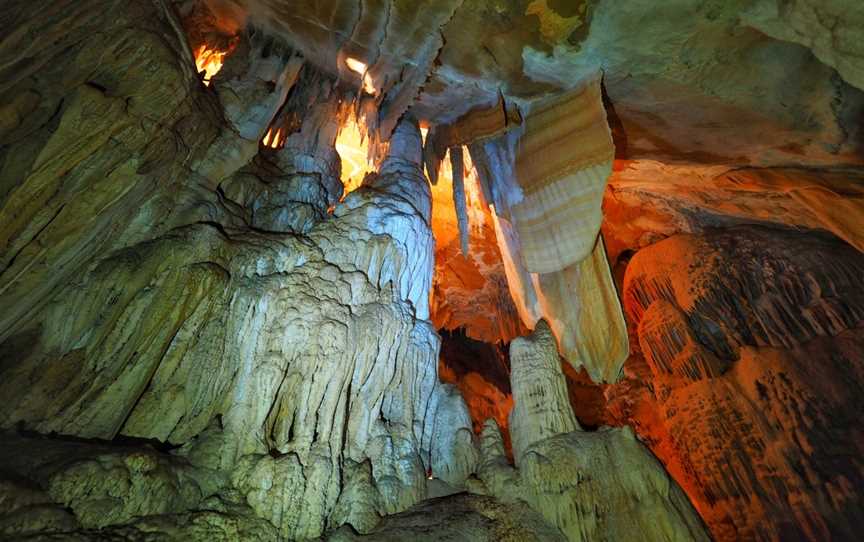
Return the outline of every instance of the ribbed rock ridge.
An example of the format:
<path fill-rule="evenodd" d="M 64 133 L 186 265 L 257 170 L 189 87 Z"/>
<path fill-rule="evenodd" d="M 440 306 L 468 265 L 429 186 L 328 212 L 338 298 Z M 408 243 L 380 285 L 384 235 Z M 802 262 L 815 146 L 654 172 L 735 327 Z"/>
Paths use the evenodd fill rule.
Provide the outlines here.
<path fill-rule="evenodd" d="M 856 415 L 864 408 L 864 333 L 862 329 L 864 254 L 830 235 L 750 225 L 671 237 L 635 253 L 624 278 L 624 299 L 648 373 L 636 387 L 632 380 L 606 393 L 617 409 L 630 411 L 625 423 L 634 423 L 689 496 L 718 540 L 763 539 L 854 540 L 862 518 L 860 493 L 853 489 L 864 484 L 864 471 L 857 459 L 864 448 L 864 435 Z M 649 381 L 651 386 L 641 395 L 640 387 Z"/>

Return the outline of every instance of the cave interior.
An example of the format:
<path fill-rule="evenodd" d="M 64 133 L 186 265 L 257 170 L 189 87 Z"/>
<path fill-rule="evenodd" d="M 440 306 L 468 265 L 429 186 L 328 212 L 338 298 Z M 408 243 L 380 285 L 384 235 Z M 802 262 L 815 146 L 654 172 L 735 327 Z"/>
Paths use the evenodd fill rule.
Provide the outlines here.
<path fill-rule="evenodd" d="M 5 0 L 0 21 L 0 540 L 732 541 L 861 540 L 864 514 L 864 2 L 846 0 L 128 0 Z"/>

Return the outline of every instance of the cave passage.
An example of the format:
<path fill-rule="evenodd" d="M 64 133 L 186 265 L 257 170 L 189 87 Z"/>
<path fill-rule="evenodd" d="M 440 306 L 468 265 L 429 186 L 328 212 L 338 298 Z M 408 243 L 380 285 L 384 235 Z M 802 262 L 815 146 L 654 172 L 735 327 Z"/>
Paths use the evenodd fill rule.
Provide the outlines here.
<path fill-rule="evenodd" d="M 2 0 L 0 31 L 0 540 L 278 542 L 446 540 L 716 542 L 860 540 L 864 516 L 864 107 L 864 4 L 859 0 L 571 0 L 124 0 Z"/>

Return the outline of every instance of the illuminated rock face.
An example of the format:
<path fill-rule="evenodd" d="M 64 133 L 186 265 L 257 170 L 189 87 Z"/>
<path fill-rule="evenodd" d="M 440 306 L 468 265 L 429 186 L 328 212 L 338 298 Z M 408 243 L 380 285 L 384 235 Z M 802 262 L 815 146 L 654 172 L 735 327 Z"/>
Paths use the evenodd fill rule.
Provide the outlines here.
<path fill-rule="evenodd" d="M 422 498 L 428 469 L 457 486 L 473 469 L 473 438 L 465 405 L 439 384 L 436 376 L 438 340 L 429 324 L 415 320 L 425 309 L 431 277 L 431 239 L 426 216 L 416 211 L 428 189 L 417 172 L 412 180 L 407 157 L 395 157 L 400 166 L 384 173 L 373 183 L 377 191 L 358 189 L 328 223 L 312 229 L 306 241 L 241 232 L 226 235 L 209 226 L 190 226 L 108 258 L 85 281 L 89 286 L 54 303 L 38 325 L 44 332 L 43 347 L 3 373 L 4 426 L 18 422 L 40 431 L 106 439 L 122 434 L 188 444 L 181 453 L 200 468 L 231 472 L 229 485 L 241 493 L 256 515 L 272 523 L 283 536 L 306 538 L 322 533 L 341 493 L 341 461 L 371 462 L 377 514 L 398 512 Z M 62 354 L 91 335 L 103 339 L 75 355 Z M 331 234 L 338 230 L 370 241 L 345 245 Z M 116 316 L 99 318 L 99 308 L 110 304 L 103 296 L 114 295 Z M 143 322 L 133 337 L 124 335 L 125 322 Z M 412 181 L 419 190 L 410 201 L 387 193 L 410 194 Z M 64 371 L 44 370 L 65 359 Z M 380 252 L 372 256 L 357 253 L 372 246 Z M 383 211 L 392 214 L 388 220 L 377 219 Z M 196 277 L 185 285 L 180 276 Z M 55 331 L 66 327 L 65 340 Z M 62 315 L 77 314 L 73 323 Z"/>
<path fill-rule="evenodd" d="M 858 219 L 864 212 L 864 175 L 860 168 L 816 168 L 788 167 L 782 168 L 732 167 L 722 164 L 668 164 L 651 160 L 618 160 L 611 176 L 603 204 L 604 222 L 602 229 L 610 261 L 614 265 L 622 252 L 638 250 L 677 233 L 701 233 L 708 228 L 727 227 L 745 223 L 773 224 L 799 229 L 828 231 L 860 250 L 864 249 L 864 233 L 858 225 Z"/>
<path fill-rule="evenodd" d="M 864 263 L 861 253 L 833 238 L 749 226 L 695 235 L 677 235 L 637 252 L 629 265 L 625 281 L 625 302 L 650 374 L 636 374 L 637 359 L 622 385 L 607 390 L 612 417 L 624 415 L 624 422 L 634 424 L 691 499 L 717 539 L 852 539 L 860 521 L 861 497 L 854 489 L 864 483 L 864 471 L 855 459 L 864 445 L 857 414 L 863 407 L 860 391 L 864 378 L 862 320 L 864 316 L 864 294 L 859 285 Z M 652 384 L 649 392 L 639 382 Z"/>
<path fill-rule="evenodd" d="M 514 340 L 510 347 L 511 367 L 511 376 L 515 407 L 511 412 L 510 421 L 514 455 L 517 467 L 532 445 L 555 435 L 581 430 L 576 420 L 568 401 L 566 384 L 561 369 L 554 337 L 545 321 L 541 319 L 531 336 Z"/>
<path fill-rule="evenodd" d="M 481 461 L 478 473 L 488 492 L 505 501 L 523 500 L 564 533 L 570 541 L 647 539 L 652 540 L 709 540 L 704 526 L 679 486 L 670 478 L 661 465 L 637 439 L 630 428 L 604 428 L 594 432 L 582 432 L 571 408 L 555 340 L 548 326 L 541 319 L 531 336 L 515 339 L 511 345 L 511 382 L 515 404 L 512 412 L 510 429 L 516 469 L 506 463 L 497 424 L 489 423 L 484 428 L 481 443 Z"/>
<path fill-rule="evenodd" d="M 426 472 L 434 471 L 456 486 L 474 469 L 475 445 L 464 401 L 437 380 L 439 339 L 428 321 L 433 252 L 430 191 L 421 170 L 419 129 L 408 119 L 394 129 L 390 153 L 379 174 L 327 214 L 342 191 L 326 118 L 334 103 L 332 93 L 304 90 L 313 102 L 298 132 L 314 130 L 321 138 L 292 138 L 226 178 L 218 192 L 207 187 L 214 181 L 187 167 L 198 156 L 212 156 L 230 130 L 219 132 L 215 98 L 197 81 L 193 69 L 180 70 L 169 46 L 177 40 L 170 15 L 147 1 L 118 8 L 93 23 L 108 28 L 144 19 L 158 38 L 151 44 L 147 34 L 92 32 L 88 26 L 72 28 L 40 11 L 24 11 L 49 32 L 56 27 L 100 51 L 138 38 L 151 45 L 149 63 L 167 56 L 159 86 L 177 92 L 149 105 L 148 118 L 199 123 L 181 132 L 192 156 L 172 162 L 172 154 L 147 156 L 164 148 L 162 137 L 176 137 L 149 124 L 106 114 L 123 93 L 140 91 L 125 80 L 103 90 L 83 82 L 54 90 L 62 102 L 58 129 L 35 137 L 20 134 L 17 149 L 24 156 L 50 152 L 57 163 L 30 176 L 9 177 L 18 183 L 5 195 L 2 230 L 15 257 L 4 273 L 3 305 L 15 304 L 17 313 L 4 314 L 2 353 L 2 426 L 87 438 L 113 439 L 122 436 L 155 439 L 177 447 L 171 454 L 137 449 L 116 453 L 81 445 L 79 461 L 60 462 L 46 479 L 39 472 L 64 445 L 3 439 L 29 460 L 9 467 L 44 488 L 45 512 L 9 526 L 12 533 L 63 527 L 102 527 L 142 515 L 169 514 L 160 525 L 138 523 L 128 528 L 204 537 L 213 533 L 257 533 L 264 538 L 313 538 L 344 520 L 368 530 L 381 515 L 400 512 L 425 496 Z M 56 182 L 62 165 L 70 190 L 80 177 L 80 191 L 55 195 L 53 226 L 34 230 L 46 208 L 9 206 L 39 198 L 45 182 Z M 116 64 L 101 66 L 109 75 L 138 60 L 112 54 Z M 92 185 L 95 172 L 108 179 L 105 195 Z M 188 523 L 213 522 L 212 530 L 195 531 Z M 228 513 L 232 519 L 213 524 L 216 513 Z M 103 131 L 117 140 L 88 139 Z M 41 53 L 56 63 L 53 48 Z M 98 219 L 112 236 L 91 223 Z"/>
<path fill-rule="evenodd" d="M 436 184 L 432 186 L 432 226 L 435 239 L 435 271 L 433 281 L 432 320 L 438 329 L 456 330 L 462 327 L 470 338 L 491 343 L 508 342 L 526 331 L 509 291 L 504 265 L 494 231 L 494 217 L 482 195 L 478 177 L 468 152 L 463 153 L 468 251 L 462 251 L 459 222 L 453 199 L 452 171 L 449 156 L 442 162 Z"/>

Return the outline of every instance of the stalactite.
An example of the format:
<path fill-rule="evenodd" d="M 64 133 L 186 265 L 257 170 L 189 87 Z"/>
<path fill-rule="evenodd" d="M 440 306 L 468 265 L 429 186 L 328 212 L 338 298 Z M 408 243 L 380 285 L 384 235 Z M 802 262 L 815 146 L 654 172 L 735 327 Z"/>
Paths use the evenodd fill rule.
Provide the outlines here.
<path fill-rule="evenodd" d="M 450 160 L 452 168 L 453 186 L 453 198 L 458 221 L 460 240 L 460 244 L 463 256 L 467 258 L 469 255 L 469 222 L 464 182 L 464 171 L 463 152 L 461 146 L 449 148 Z"/>
<path fill-rule="evenodd" d="M 864 402 L 863 190 L 861 60 L 848 38 L 863 19 L 842 0 L 812 16 L 816 0 L 767 1 L 692 2 L 691 9 L 668 9 L 648 1 L 262 0 L 51 0 L 4 0 L 0 16 L 0 399 L 0 539 L 353 540 L 706 540 L 705 529 L 681 488 L 689 494 L 717 539 L 853 539 L 860 529 Z M 511 356 L 485 356 L 467 337 L 493 343 Z M 615 288 L 622 277 L 629 330 Z"/>

